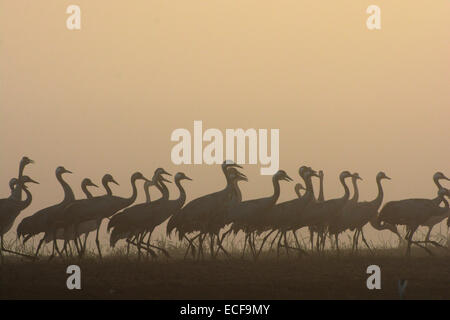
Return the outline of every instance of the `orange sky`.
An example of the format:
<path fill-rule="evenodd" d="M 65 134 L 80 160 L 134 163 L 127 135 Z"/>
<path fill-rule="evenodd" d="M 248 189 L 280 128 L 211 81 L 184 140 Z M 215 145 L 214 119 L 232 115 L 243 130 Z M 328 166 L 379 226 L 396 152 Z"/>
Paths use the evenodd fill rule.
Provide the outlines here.
<path fill-rule="evenodd" d="M 280 166 L 298 181 L 297 168 L 305 163 L 325 171 L 325 192 L 327 199 L 342 194 L 336 175 L 343 169 L 358 171 L 365 180 L 361 184 L 361 199 L 375 198 L 376 188 L 373 177 L 381 169 L 394 179 L 386 184 L 386 200 L 410 197 L 432 197 L 436 191 L 430 176 L 439 169 L 450 176 L 449 122 L 450 116 L 450 1 L 434 0 L 432 4 L 417 0 L 401 1 L 375 0 L 371 1 L 229 0 L 189 0 L 114 1 L 60 0 L 32 1 L 0 1 L 0 140 L 3 150 L 0 154 L 0 195 L 7 197 L 9 179 L 16 175 L 20 158 L 26 154 L 37 162 L 25 172 L 42 183 L 32 187 L 33 204 L 20 218 L 63 198 L 54 176 L 55 166 L 62 165 L 76 173 L 67 179 L 80 196 L 79 182 L 86 176 L 98 183 L 105 172 L 111 172 L 122 185 L 114 191 L 122 195 L 130 194 L 129 175 L 137 169 L 150 177 L 157 166 L 163 166 L 172 172 L 183 171 L 195 180 L 187 188 L 189 199 L 223 187 L 224 180 L 218 168 L 203 166 L 175 166 L 170 163 L 171 133 L 176 128 L 192 128 L 194 120 L 202 120 L 204 128 L 280 128 Z M 270 177 L 259 175 L 259 166 L 245 166 L 250 182 L 242 187 L 245 200 L 271 193 Z M 69 4 L 78 4 L 82 11 L 82 31 L 66 30 L 66 9 Z M 370 32 L 366 27 L 366 9 L 371 3 L 381 6 L 382 30 Z M 282 200 L 294 197 L 293 184 L 282 186 Z"/>

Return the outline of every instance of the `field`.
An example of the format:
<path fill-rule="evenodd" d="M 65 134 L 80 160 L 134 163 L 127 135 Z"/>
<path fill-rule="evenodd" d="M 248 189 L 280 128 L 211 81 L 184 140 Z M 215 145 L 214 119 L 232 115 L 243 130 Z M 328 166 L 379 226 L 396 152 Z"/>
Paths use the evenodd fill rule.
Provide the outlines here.
<path fill-rule="evenodd" d="M 108 255 L 101 262 L 93 256 L 80 260 L 73 258 L 68 260 L 56 259 L 49 261 L 44 258 L 34 262 L 25 259 L 8 256 L 1 268 L 0 277 L 0 299 L 204 299 L 399 299 L 398 283 L 400 279 L 408 280 L 404 299 L 450 299 L 450 255 L 443 248 L 432 257 L 421 251 L 414 250 L 411 258 L 407 259 L 399 249 L 377 249 L 374 254 L 363 250 L 356 256 L 345 250 L 339 257 L 335 252 L 328 252 L 324 255 L 311 254 L 300 258 L 293 254 L 289 257 L 283 256 L 278 260 L 274 254 L 267 253 L 258 261 L 244 260 L 237 258 L 199 261 L 183 260 L 181 256 L 170 259 L 160 258 L 155 261 L 143 259 L 139 262 L 134 255 L 129 258 L 122 254 Z M 81 267 L 81 290 L 68 290 L 66 286 L 66 267 L 75 263 Z M 366 281 L 369 276 L 365 271 L 369 265 L 378 265 L 381 269 L 381 290 L 367 290 Z"/>

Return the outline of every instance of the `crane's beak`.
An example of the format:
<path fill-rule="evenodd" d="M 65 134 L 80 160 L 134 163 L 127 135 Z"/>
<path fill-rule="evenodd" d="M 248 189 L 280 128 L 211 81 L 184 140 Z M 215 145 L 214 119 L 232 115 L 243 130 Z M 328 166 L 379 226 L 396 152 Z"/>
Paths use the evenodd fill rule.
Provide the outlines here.
<path fill-rule="evenodd" d="M 165 174 L 171 176 L 173 175 L 169 173 L 163 169 L 162 175 L 163 174 Z"/>
<path fill-rule="evenodd" d="M 117 182 L 116 182 L 114 178 L 110 181 L 110 182 L 115 184 L 119 186 L 120 184 Z"/>
<path fill-rule="evenodd" d="M 185 175 L 185 179 L 192 181 L 193 181 L 191 178 Z"/>
<path fill-rule="evenodd" d="M 69 170 L 65 169 L 66 170 L 63 172 L 68 173 L 72 174 L 73 172 Z"/>
<path fill-rule="evenodd" d="M 94 183 L 91 182 L 90 186 L 92 186 L 98 188 L 100 187 Z"/>
<path fill-rule="evenodd" d="M 391 178 L 385 175 L 385 177 L 386 179 L 391 180 Z"/>
<path fill-rule="evenodd" d="M 31 179 L 27 182 L 38 184 L 40 184 L 40 183 L 30 178 Z"/>
<path fill-rule="evenodd" d="M 35 162 L 34 160 L 30 159 L 29 158 L 29 163 L 32 164 L 36 163 Z"/>
<path fill-rule="evenodd" d="M 160 179 L 160 180 L 168 183 L 172 183 L 172 182 L 168 180 L 161 176 Z"/>
<path fill-rule="evenodd" d="M 248 181 L 247 175 L 246 177 L 244 174 L 240 174 L 239 172 L 238 176 L 238 180 L 243 181 L 249 182 Z"/>
<path fill-rule="evenodd" d="M 285 180 L 289 182 L 294 180 L 293 179 L 287 175 L 284 177 L 284 181 Z"/>

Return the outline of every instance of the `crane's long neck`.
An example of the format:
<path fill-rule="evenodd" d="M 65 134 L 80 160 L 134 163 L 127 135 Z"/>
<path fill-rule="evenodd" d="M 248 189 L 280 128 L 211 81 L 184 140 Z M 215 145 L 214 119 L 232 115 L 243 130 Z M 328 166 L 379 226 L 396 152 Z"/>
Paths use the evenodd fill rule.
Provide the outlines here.
<path fill-rule="evenodd" d="M 144 184 L 144 190 L 146 199 L 146 203 L 150 203 L 151 202 L 150 191 L 150 184 L 146 184 L 148 183 Z"/>
<path fill-rule="evenodd" d="M 159 181 L 159 183 L 161 186 L 162 199 L 163 198 L 165 200 L 169 199 L 169 188 L 168 190 L 164 182 L 163 181 Z"/>
<path fill-rule="evenodd" d="M 352 183 L 354 191 L 353 197 L 352 197 L 351 201 L 353 202 L 357 202 L 359 198 L 359 192 L 357 184 L 357 178 L 353 177 L 352 178 Z"/>
<path fill-rule="evenodd" d="M 300 192 L 300 188 L 296 186 L 295 185 L 294 191 L 295 189 L 295 193 L 296 193 L 298 198 L 301 198 L 302 197 Z"/>
<path fill-rule="evenodd" d="M 92 199 L 93 197 L 91 193 L 87 188 L 87 185 L 84 183 L 82 183 L 81 188 L 83 192 L 86 196 L 87 199 Z"/>
<path fill-rule="evenodd" d="M 175 183 L 179 190 L 179 196 L 177 200 L 178 203 L 181 208 L 184 204 L 186 199 L 186 193 L 182 185 L 181 184 L 180 179 L 177 179 L 175 182 Z"/>
<path fill-rule="evenodd" d="M 438 195 L 436 198 L 432 199 L 432 202 L 437 206 L 439 206 L 442 201 L 444 201 L 444 205 L 446 201 L 448 203 L 444 196 Z"/>
<path fill-rule="evenodd" d="M 312 197 L 314 200 L 314 195 L 312 181 L 312 176 L 310 175 L 305 176 L 307 177 L 302 177 L 305 183 L 306 189 L 305 193 L 302 198 L 309 199 Z"/>
<path fill-rule="evenodd" d="M 444 208 L 440 208 L 443 209 L 444 211 L 448 211 L 449 207 L 449 203 L 445 197 L 443 197 L 442 200 L 444 203 Z"/>
<path fill-rule="evenodd" d="M 30 191 L 26 188 L 23 188 L 24 191 L 26 195 L 26 199 L 20 203 L 22 203 L 22 210 L 23 210 L 29 206 L 31 204 L 32 200 L 32 195 Z"/>
<path fill-rule="evenodd" d="M 271 198 L 274 204 L 276 203 L 280 195 L 280 186 L 279 179 L 277 177 L 273 177 L 272 180 L 273 184 L 274 192 Z"/>
<path fill-rule="evenodd" d="M 234 181 L 233 182 L 233 187 L 234 191 L 233 196 L 233 201 L 237 203 L 241 202 L 242 200 L 242 194 L 238 184 L 238 182 L 240 181 L 236 180 Z"/>
<path fill-rule="evenodd" d="M 58 182 L 61 184 L 64 192 L 64 198 L 63 202 L 66 202 L 73 201 L 75 198 L 74 194 L 71 188 L 67 182 L 65 182 L 63 178 L 61 173 L 56 174 Z"/>
<path fill-rule="evenodd" d="M 108 184 L 108 181 L 102 181 L 102 183 L 107 195 L 110 196 L 112 196 L 112 191 Z"/>
<path fill-rule="evenodd" d="M 340 181 L 343 186 L 344 190 L 344 194 L 342 198 L 343 200 L 347 201 L 349 199 L 350 193 L 349 189 L 345 181 L 345 178 L 340 178 Z"/>
<path fill-rule="evenodd" d="M 435 178 L 433 178 L 433 180 L 436 185 L 438 189 L 439 190 L 443 188 L 439 181 L 439 178 L 437 177 Z"/>
<path fill-rule="evenodd" d="M 19 167 L 18 178 L 19 182 L 22 178 L 23 176 L 24 169 L 26 165 L 25 163 L 21 161 Z M 17 188 L 17 193 L 14 195 L 15 199 L 20 200 L 18 201 L 22 200 L 22 187 L 18 187 L 20 188 Z"/>
<path fill-rule="evenodd" d="M 318 201 L 322 202 L 324 201 L 324 197 L 323 182 L 323 175 L 322 175 L 318 178 L 320 178 L 320 188 L 319 192 Z"/>
<path fill-rule="evenodd" d="M 376 198 L 373 201 L 376 205 L 378 209 L 381 205 L 381 204 L 383 201 L 384 194 L 381 182 L 381 179 L 377 178 L 376 181 L 378 189 L 378 194 Z"/>
<path fill-rule="evenodd" d="M 136 178 L 132 177 L 131 179 L 132 193 L 130 197 L 126 199 L 127 206 L 130 205 L 136 201 L 137 195 Z"/>

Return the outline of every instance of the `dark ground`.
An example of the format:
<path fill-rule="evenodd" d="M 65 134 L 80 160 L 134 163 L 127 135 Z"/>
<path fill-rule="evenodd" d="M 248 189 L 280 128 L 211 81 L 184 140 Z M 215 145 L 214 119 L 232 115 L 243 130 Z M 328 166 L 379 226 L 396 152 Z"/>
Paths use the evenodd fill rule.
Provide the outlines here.
<path fill-rule="evenodd" d="M 314 255 L 301 258 L 296 257 L 275 259 L 267 257 L 257 262 L 245 261 L 239 259 L 197 262 L 191 260 L 147 261 L 138 262 L 134 256 L 128 260 L 124 257 L 108 257 L 102 262 L 92 258 L 64 262 L 60 260 L 32 262 L 9 257 L 1 267 L 0 280 L 0 299 L 398 299 L 398 279 L 408 279 L 408 284 L 404 299 L 450 299 L 450 255 L 428 256 L 417 254 L 409 260 L 397 253 L 387 250 L 378 250 L 375 255 L 364 253 L 354 257 L 347 253 L 338 257 L 333 253 L 323 256 Z M 82 290 L 67 290 L 66 285 L 66 267 L 71 264 L 78 264 L 81 268 Z M 372 264 L 380 265 L 382 290 L 368 290 L 366 286 L 367 277 L 366 268 Z"/>

